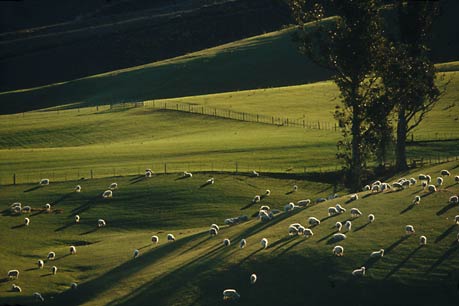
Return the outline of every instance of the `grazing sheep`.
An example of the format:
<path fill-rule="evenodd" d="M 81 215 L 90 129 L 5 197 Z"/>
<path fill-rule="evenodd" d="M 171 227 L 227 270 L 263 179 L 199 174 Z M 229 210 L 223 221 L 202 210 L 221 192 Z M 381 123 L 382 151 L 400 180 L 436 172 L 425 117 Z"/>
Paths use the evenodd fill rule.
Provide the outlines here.
<path fill-rule="evenodd" d="M 308 206 L 311 202 L 311 200 L 309 199 L 304 199 L 306 200 L 301 200 L 297 202 L 297 205 L 303 207 Z"/>
<path fill-rule="evenodd" d="M 265 192 L 265 196 L 270 196 L 271 192 L 268 188 Z"/>
<path fill-rule="evenodd" d="M 384 249 L 380 249 L 379 251 L 375 251 L 370 254 L 370 257 L 383 257 L 384 255 Z"/>
<path fill-rule="evenodd" d="M 458 175 L 457 176 L 456 175 L 454 179 L 456 183 L 459 183 L 459 175 Z"/>
<path fill-rule="evenodd" d="M 255 274 L 251 274 L 250 278 L 250 282 L 251 284 L 255 284 L 257 280 L 257 275 Z"/>
<path fill-rule="evenodd" d="M 73 290 L 77 289 L 78 285 L 78 284 L 74 282 L 70 284 L 70 288 Z"/>
<path fill-rule="evenodd" d="M 112 198 L 113 194 L 112 190 L 107 190 L 103 192 L 102 197 L 105 198 Z"/>
<path fill-rule="evenodd" d="M 152 171 L 146 171 L 145 174 L 146 179 L 147 178 L 151 178 L 152 176 Z"/>
<path fill-rule="evenodd" d="M 436 186 L 434 185 L 428 185 L 428 191 L 432 193 L 437 191 Z"/>
<path fill-rule="evenodd" d="M 340 241 L 345 239 L 348 237 L 345 234 L 341 233 L 337 233 L 332 236 L 332 240 L 336 241 Z"/>
<path fill-rule="evenodd" d="M 298 190 L 298 186 L 297 185 L 293 185 L 293 187 L 292 191 L 295 192 Z"/>
<path fill-rule="evenodd" d="M 352 226 L 352 222 L 350 221 L 346 221 L 344 225 L 345 229 L 347 232 L 351 231 Z"/>
<path fill-rule="evenodd" d="M 80 216 L 79 215 L 75 215 L 75 223 L 80 223 Z"/>
<path fill-rule="evenodd" d="M 209 232 L 210 236 L 214 236 L 218 235 L 218 231 L 214 228 L 210 228 Z"/>
<path fill-rule="evenodd" d="M 239 242 L 239 246 L 242 250 L 246 245 L 247 243 L 246 239 L 241 239 L 240 244 Z"/>
<path fill-rule="evenodd" d="M 235 289 L 225 289 L 223 292 L 223 300 L 237 300 L 241 297 Z"/>
<path fill-rule="evenodd" d="M 25 226 L 29 226 L 30 222 L 30 219 L 29 218 L 25 218 L 24 220 L 24 224 Z"/>
<path fill-rule="evenodd" d="M 134 259 L 138 257 L 140 253 L 141 252 L 137 249 L 135 249 L 133 253 L 133 257 Z"/>
<path fill-rule="evenodd" d="M 312 230 L 308 228 L 305 228 L 303 232 L 303 236 L 307 238 L 309 238 L 313 236 L 314 235 Z"/>
<path fill-rule="evenodd" d="M 254 170 L 252 172 L 252 176 L 255 177 L 259 177 L 259 173 Z"/>
<path fill-rule="evenodd" d="M 419 244 L 422 246 L 426 245 L 427 244 L 427 240 L 426 236 L 420 236 L 419 240 Z"/>
<path fill-rule="evenodd" d="M 259 210 L 262 211 L 270 211 L 271 210 L 269 206 L 265 205 L 262 205 Z"/>
<path fill-rule="evenodd" d="M 361 269 L 357 269 L 353 271 L 352 270 L 352 275 L 358 277 L 366 275 L 365 274 L 365 272 L 366 268 L 364 267 L 359 268 Z"/>
<path fill-rule="evenodd" d="M 174 235 L 170 233 L 167 235 L 167 241 L 169 241 L 174 242 L 176 239 Z"/>
<path fill-rule="evenodd" d="M 421 173 L 418 177 L 418 179 L 422 181 L 427 180 L 427 179 L 426 175 L 422 174 Z"/>
<path fill-rule="evenodd" d="M 103 219 L 98 219 L 97 226 L 98 228 L 105 227 L 106 225 L 106 221 Z"/>
<path fill-rule="evenodd" d="M 39 301 L 44 302 L 44 298 L 43 297 L 40 293 L 36 292 L 35 293 L 34 291 L 33 296 L 36 300 L 41 300 Z"/>
<path fill-rule="evenodd" d="M 455 196 L 451 196 L 449 199 L 449 201 L 451 204 L 455 204 L 459 203 L 459 196 L 457 195 L 453 195 Z"/>
<path fill-rule="evenodd" d="M 223 245 L 226 246 L 230 246 L 231 242 L 230 239 L 226 238 L 223 240 Z"/>
<path fill-rule="evenodd" d="M 218 232 L 220 230 L 219 226 L 216 224 L 211 224 L 210 228 L 213 228 L 217 230 Z"/>
<path fill-rule="evenodd" d="M 373 214 L 369 214 L 368 216 L 368 220 L 371 224 L 372 223 L 375 221 L 375 216 Z"/>
<path fill-rule="evenodd" d="M 118 184 L 115 182 L 113 183 L 111 183 L 109 187 L 110 190 L 113 190 L 118 188 Z"/>
<path fill-rule="evenodd" d="M 233 225 L 241 223 L 249 220 L 248 216 L 244 215 L 240 216 L 226 219 L 225 218 L 224 223 L 228 225 Z"/>
<path fill-rule="evenodd" d="M 38 269 L 43 269 L 44 265 L 44 261 L 42 260 L 38 260 L 37 265 L 38 265 Z"/>
<path fill-rule="evenodd" d="M 295 207 L 294 203 L 292 202 L 288 203 L 288 204 L 284 206 L 284 211 L 286 212 L 293 211 Z"/>
<path fill-rule="evenodd" d="M 308 224 L 311 226 L 315 226 L 320 224 L 320 220 L 314 217 L 309 217 L 308 220 Z"/>
<path fill-rule="evenodd" d="M 404 181 L 400 182 L 403 187 L 407 187 L 411 186 L 411 182 L 408 180 L 402 180 Z"/>
<path fill-rule="evenodd" d="M 336 204 L 335 207 L 341 215 L 342 213 L 346 212 L 346 209 L 341 206 L 340 204 Z"/>
<path fill-rule="evenodd" d="M 260 210 L 258 214 L 258 216 L 262 222 L 266 222 L 271 220 L 273 216 L 271 211 L 270 213 L 269 211 L 269 213 L 265 210 Z"/>
<path fill-rule="evenodd" d="M 182 176 L 182 177 L 187 178 L 191 178 L 192 177 L 192 173 L 190 172 L 185 171 Z"/>
<path fill-rule="evenodd" d="M 391 189 L 391 185 L 387 183 L 382 183 L 381 187 L 381 191 L 389 190 Z"/>
<path fill-rule="evenodd" d="M 456 215 L 455 218 L 455 224 L 459 225 L 459 215 Z"/>
<path fill-rule="evenodd" d="M 371 189 L 373 193 L 374 192 L 380 192 L 381 190 L 381 185 L 373 185 Z"/>
<path fill-rule="evenodd" d="M 22 204 L 20 202 L 16 202 L 14 203 L 10 206 L 10 209 L 13 214 L 14 213 L 20 213 L 22 210 Z"/>
<path fill-rule="evenodd" d="M 415 232 L 414 227 L 411 225 L 407 225 L 406 224 L 405 229 L 406 234 L 414 234 Z"/>
<path fill-rule="evenodd" d="M 418 205 L 420 204 L 421 198 L 418 194 L 417 197 L 416 195 L 413 201 L 413 204 Z"/>
<path fill-rule="evenodd" d="M 358 198 L 358 194 L 354 194 L 350 196 L 350 200 L 353 201 L 354 201 L 358 200 L 359 196 Z"/>
<path fill-rule="evenodd" d="M 19 286 L 15 284 L 12 284 L 12 289 L 10 289 L 14 292 L 22 292 L 22 288 Z"/>
<path fill-rule="evenodd" d="M 77 252 L 76 247 L 74 246 L 70 246 L 69 249 L 69 251 L 71 255 L 75 255 Z"/>
<path fill-rule="evenodd" d="M 426 175 L 426 179 L 428 184 L 430 184 L 431 180 L 432 180 L 430 175 Z"/>
<path fill-rule="evenodd" d="M 268 246 L 268 239 L 266 238 L 262 238 L 260 242 L 263 249 L 266 249 Z"/>
<path fill-rule="evenodd" d="M 340 256 L 338 257 L 344 256 L 344 249 L 343 247 L 338 245 L 333 248 L 333 254 L 336 256 Z"/>
<path fill-rule="evenodd" d="M 261 201 L 261 197 L 259 195 L 255 195 L 253 199 L 252 198 L 252 203 L 257 203 Z"/>
<path fill-rule="evenodd" d="M 425 190 L 426 186 L 427 188 L 428 183 L 425 181 L 423 181 L 421 185 L 422 185 L 423 190 Z"/>
<path fill-rule="evenodd" d="M 296 227 L 292 225 L 290 225 L 288 229 L 288 233 L 290 236 L 297 235 L 298 233 L 298 227 Z"/>
<path fill-rule="evenodd" d="M 417 181 L 415 178 L 410 178 L 409 182 L 410 180 L 410 185 L 416 185 Z"/>
<path fill-rule="evenodd" d="M 437 182 L 437 186 L 442 186 L 443 184 L 443 178 L 441 177 L 437 177 L 436 182 Z"/>
<path fill-rule="evenodd" d="M 342 226 L 343 226 L 341 222 L 337 222 L 336 221 L 335 226 L 338 232 L 341 232 L 342 228 Z"/>
<path fill-rule="evenodd" d="M 81 192 L 82 189 L 80 185 L 77 185 L 75 188 L 75 192 Z"/>
<path fill-rule="evenodd" d="M 30 213 L 32 210 L 31 206 L 25 206 L 22 208 L 22 212 L 25 213 Z"/>
<path fill-rule="evenodd" d="M 351 217 L 355 217 L 353 218 L 359 217 L 363 214 L 362 213 L 359 209 L 355 208 L 352 208 L 350 212 L 351 213 Z"/>
<path fill-rule="evenodd" d="M 379 186 L 383 183 L 382 182 L 378 180 L 374 182 L 373 181 L 372 186 L 376 186 L 374 185 Z"/>
<path fill-rule="evenodd" d="M 47 258 L 49 260 L 54 260 L 56 256 L 55 252 L 52 251 L 48 253 Z"/>
<path fill-rule="evenodd" d="M 213 177 L 209 179 L 206 181 L 206 184 L 214 184 L 215 180 Z"/>
<path fill-rule="evenodd" d="M 393 187 L 399 190 L 402 189 L 403 189 L 403 185 L 401 184 L 402 183 L 396 182 L 392 184 Z"/>
<path fill-rule="evenodd" d="M 48 203 L 46 203 L 45 206 L 44 205 L 46 211 L 49 212 L 51 211 L 51 205 Z"/>
<path fill-rule="evenodd" d="M 441 170 L 441 175 L 444 176 L 450 176 L 450 172 L 447 170 Z"/>
<path fill-rule="evenodd" d="M 45 185 L 49 185 L 50 182 L 49 179 L 41 179 L 39 183 L 39 185 L 43 185 L 41 186 Z"/>
<path fill-rule="evenodd" d="M 363 189 L 363 191 L 367 191 L 371 190 L 371 189 L 370 185 L 365 185 Z"/>
<path fill-rule="evenodd" d="M 56 275 L 57 273 L 58 268 L 56 266 L 52 266 L 51 271 L 53 275 Z"/>
<path fill-rule="evenodd" d="M 339 210 L 338 212 L 337 208 L 333 207 L 329 207 L 328 210 L 328 216 L 330 216 L 334 215 L 339 214 Z"/>
<path fill-rule="evenodd" d="M 18 279 L 19 275 L 19 270 L 9 270 L 7 274 L 7 276 L 10 280 L 13 279 Z"/>
<path fill-rule="evenodd" d="M 327 201 L 327 199 L 325 198 L 318 198 L 314 201 L 317 203 L 321 203 Z"/>
<path fill-rule="evenodd" d="M 159 237 L 155 235 L 151 236 L 151 239 L 152 243 L 157 244 L 159 243 Z"/>
<path fill-rule="evenodd" d="M 299 226 L 298 229 L 298 234 L 303 234 L 306 229 L 304 226 Z"/>

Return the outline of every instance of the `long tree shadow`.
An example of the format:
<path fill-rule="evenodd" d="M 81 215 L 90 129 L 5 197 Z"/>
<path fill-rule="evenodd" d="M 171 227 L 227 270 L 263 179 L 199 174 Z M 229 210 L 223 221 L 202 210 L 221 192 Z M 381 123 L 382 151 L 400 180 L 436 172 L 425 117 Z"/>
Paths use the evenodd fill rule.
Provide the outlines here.
<path fill-rule="evenodd" d="M 448 236 L 457 226 L 456 224 L 453 224 L 435 239 L 435 243 L 437 243 L 439 242 Z"/>
<path fill-rule="evenodd" d="M 416 248 L 396 266 L 386 275 L 384 279 L 386 280 L 389 278 L 398 271 L 407 263 L 409 259 L 415 255 L 415 254 L 424 246 L 420 245 Z"/>
<path fill-rule="evenodd" d="M 43 186 L 41 185 L 37 185 L 39 186 L 35 186 L 30 188 L 23 191 L 25 193 L 30 192 L 43 188 Z"/>
<path fill-rule="evenodd" d="M 91 205 L 96 203 L 99 198 L 100 198 L 102 194 L 99 194 L 99 195 L 89 200 L 80 206 L 72 210 L 72 214 L 79 214 L 87 210 L 91 207 Z"/>
<path fill-rule="evenodd" d="M 306 238 L 302 239 L 298 239 L 298 241 L 292 244 L 283 250 L 281 251 L 279 255 L 283 255 L 284 254 L 296 246 L 308 240 L 309 239 Z"/>
<path fill-rule="evenodd" d="M 364 224 L 356 228 L 355 228 L 354 232 L 360 231 L 361 230 L 365 228 L 370 224 L 372 223 L 370 222 L 368 222 Z"/>
<path fill-rule="evenodd" d="M 178 255 L 182 255 L 194 249 L 201 244 L 206 242 L 213 238 L 210 236 L 209 236 L 204 239 L 199 241 L 195 244 L 183 251 Z M 201 238 L 210 234 L 206 231 L 198 234 L 196 234 L 196 239 Z"/>
<path fill-rule="evenodd" d="M 457 241 L 454 241 L 440 258 L 435 262 L 432 265 L 426 272 L 426 274 L 429 274 L 430 273 L 444 261 L 447 259 L 455 252 L 459 249 L 459 245 Z"/>
<path fill-rule="evenodd" d="M 385 248 L 385 254 L 388 254 L 393 250 L 399 245 L 410 237 L 409 235 L 404 235 L 406 236 L 403 236 L 389 246 L 390 247 Z"/>
<path fill-rule="evenodd" d="M 415 204 L 411 204 L 408 206 L 399 213 L 402 214 L 403 214 L 409 211 L 414 208 Z"/>
<path fill-rule="evenodd" d="M 57 199 L 52 202 L 51 201 L 51 205 L 53 205 L 54 206 L 67 199 L 73 194 L 76 192 L 69 192 L 71 193 L 67 193 L 63 195 Z"/>
<path fill-rule="evenodd" d="M 452 209 L 452 208 L 457 206 L 457 204 L 451 203 L 450 203 L 444 207 L 438 211 L 437 211 L 436 215 L 439 216 L 445 213 L 449 210 Z"/>
<path fill-rule="evenodd" d="M 270 245 L 268 249 L 272 250 L 273 252 L 285 245 L 295 240 L 296 237 L 294 236 L 286 236 L 276 241 Z"/>
<path fill-rule="evenodd" d="M 370 269 L 372 267 L 381 259 L 383 258 L 381 257 L 369 257 L 364 263 L 362 266 L 367 268 L 365 269 Z"/>

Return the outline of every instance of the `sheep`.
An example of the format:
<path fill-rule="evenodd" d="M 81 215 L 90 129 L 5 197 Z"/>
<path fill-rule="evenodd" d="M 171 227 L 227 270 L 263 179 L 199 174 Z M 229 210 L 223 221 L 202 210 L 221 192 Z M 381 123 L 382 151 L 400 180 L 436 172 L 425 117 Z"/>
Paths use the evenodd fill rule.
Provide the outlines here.
<path fill-rule="evenodd" d="M 25 213 L 30 213 L 32 210 L 31 206 L 25 206 L 22 208 L 22 212 Z"/>
<path fill-rule="evenodd" d="M 311 226 L 315 226 L 320 224 L 320 220 L 314 217 L 309 217 L 308 220 L 308 224 Z"/>
<path fill-rule="evenodd" d="M 352 222 L 350 221 L 346 221 L 344 225 L 345 229 L 347 232 L 351 231 L 352 226 Z"/>
<path fill-rule="evenodd" d="M 261 245 L 263 249 L 266 249 L 268 246 L 268 239 L 266 238 L 262 238 L 260 242 Z"/>
<path fill-rule="evenodd" d="M 371 224 L 372 223 L 375 221 L 375 217 L 374 214 L 369 214 L 368 216 L 368 220 Z"/>
<path fill-rule="evenodd" d="M 271 211 L 270 213 L 269 211 L 269 213 L 265 210 L 260 210 L 258 214 L 258 216 L 262 222 L 266 222 L 271 220 L 273 216 Z"/>
<path fill-rule="evenodd" d="M 9 270 L 7 274 L 7 276 L 10 280 L 13 279 L 18 279 L 19 275 L 19 270 L 15 270 L 17 269 L 13 270 Z"/>
<path fill-rule="evenodd" d="M 384 251 L 385 253 L 384 249 L 380 249 L 379 251 L 375 251 L 370 254 L 370 257 L 383 257 L 384 255 Z"/>
<path fill-rule="evenodd" d="M 419 240 L 419 244 L 422 246 L 426 245 L 427 243 L 427 237 L 425 236 L 420 236 Z"/>
<path fill-rule="evenodd" d="M 373 185 L 371 189 L 372 192 L 380 192 L 381 190 L 381 185 Z"/>
<path fill-rule="evenodd" d="M 358 198 L 358 194 L 354 194 L 350 196 L 350 200 L 353 201 L 354 201 L 358 200 L 359 196 Z"/>
<path fill-rule="evenodd" d="M 430 175 L 426 175 L 426 179 L 428 184 L 430 184 L 431 180 L 432 180 Z"/>
<path fill-rule="evenodd" d="M 109 186 L 109 189 L 112 190 L 114 190 L 118 188 L 118 185 L 115 181 L 113 184 L 112 182 Z"/>
<path fill-rule="evenodd" d="M 216 224 L 211 224 L 210 228 L 213 228 L 217 230 L 218 232 L 220 230 L 219 226 Z"/>
<path fill-rule="evenodd" d="M 14 292 L 22 292 L 22 288 L 19 286 L 15 284 L 12 284 L 12 289 L 10 289 Z"/>
<path fill-rule="evenodd" d="M 192 173 L 190 172 L 185 171 L 182 176 L 182 177 L 187 178 L 191 178 L 192 177 Z"/>
<path fill-rule="evenodd" d="M 226 238 L 223 240 L 223 245 L 226 246 L 230 246 L 231 242 L 230 239 Z"/>
<path fill-rule="evenodd" d="M 209 179 L 206 181 L 206 184 L 214 184 L 215 180 L 213 177 Z"/>
<path fill-rule="evenodd" d="M 401 183 L 401 184 L 403 187 L 407 187 L 411 186 L 411 184 L 410 180 L 403 180 Z"/>
<path fill-rule="evenodd" d="M 454 177 L 455 182 L 458 183 L 459 183 L 459 175 L 458 175 Z"/>
<path fill-rule="evenodd" d="M 339 257 L 344 256 L 344 249 L 343 247 L 338 245 L 333 248 L 333 253 L 334 255 Z"/>
<path fill-rule="evenodd" d="M 55 252 L 52 251 L 48 253 L 47 258 L 49 260 L 53 260 L 57 257 L 56 256 Z"/>
<path fill-rule="evenodd" d="M 314 201 L 317 203 L 321 203 L 327 201 L 327 199 L 325 198 L 320 197 L 322 198 L 318 198 Z"/>
<path fill-rule="evenodd" d="M 39 185 L 45 186 L 43 185 L 49 185 L 50 182 L 49 179 L 41 179 L 39 183 Z"/>
<path fill-rule="evenodd" d="M 70 255 L 75 255 L 77 252 L 76 247 L 74 246 L 70 246 L 69 249 Z"/>
<path fill-rule="evenodd" d="M 259 173 L 254 170 L 252 172 L 252 176 L 255 177 L 259 177 Z"/>
<path fill-rule="evenodd" d="M 261 197 L 259 195 L 255 195 L 253 199 L 252 198 L 252 203 L 257 203 L 261 201 Z"/>
<path fill-rule="evenodd" d="M 353 218 L 359 217 L 363 214 L 362 213 L 359 209 L 355 208 L 352 208 L 350 212 L 351 213 L 351 217 L 355 217 Z"/>
<path fill-rule="evenodd" d="M 167 235 L 167 241 L 169 241 L 174 242 L 176 239 L 174 235 L 170 233 Z"/>
<path fill-rule="evenodd" d="M 305 228 L 303 232 L 303 236 L 307 238 L 309 238 L 313 236 L 314 234 L 312 230 L 308 228 Z"/>
<path fill-rule="evenodd" d="M 304 226 L 299 226 L 298 229 L 298 234 L 303 234 L 306 229 Z"/>
<path fill-rule="evenodd" d="M 335 226 L 338 232 L 341 232 L 342 228 L 342 226 L 343 226 L 341 222 L 340 223 L 339 221 L 335 223 Z"/>
<path fill-rule="evenodd" d="M 112 190 L 107 190 L 103 192 L 102 197 L 106 199 L 108 198 L 112 198 L 113 194 Z"/>
<path fill-rule="evenodd" d="M 353 272 L 352 270 L 352 275 L 358 277 L 363 276 L 365 275 L 365 271 L 366 269 L 364 266 L 359 269 L 355 269 Z"/>
<path fill-rule="evenodd" d="M 373 181 L 372 186 L 378 185 L 376 186 L 380 186 L 382 184 L 381 181 L 378 180 L 374 182 Z"/>
<path fill-rule="evenodd" d="M 140 252 L 138 249 L 135 249 L 133 253 L 133 259 L 137 258 L 139 256 Z"/>
<path fill-rule="evenodd" d="M 224 223 L 228 225 L 233 225 L 241 223 L 249 220 L 248 216 L 244 215 L 240 216 L 226 219 L 225 218 Z"/>
<path fill-rule="evenodd" d="M 293 202 L 291 202 L 287 204 L 284 207 L 284 211 L 287 212 L 294 210 L 295 206 Z"/>
<path fill-rule="evenodd" d="M 423 190 L 425 190 L 426 186 L 427 188 L 428 183 L 425 181 L 423 181 L 421 185 L 422 185 Z"/>
<path fill-rule="evenodd" d="M 42 260 L 38 260 L 37 265 L 38 265 L 38 269 L 43 269 L 44 265 L 44 261 Z"/>
<path fill-rule="evenodd" d="M 106 225 L 106 221 L 103 219 L 98 219 L 97 226 L 98 228 L 105 227 Z"/>
<path fill-rule="evenodd" d="M 459 196 L 457 195 L 453 195 L 455 196 L 451 196 L 449 199 L 449 203 L 454 204 L 455 204 L 459 203 Z"/>
<path fill-rule="evenodd" d="M 427 179 L 426 175 L 423 174 L 419 174 L 418 179 L 422 181 L 428 180 Z"/>
<path fill-rule="evenodd" d="M 455 218 L 455 224 L 459 225 L 459 215 L 456 215 Z"/>
<path fill-rule="evenodd" d="M 428 185 L 428 187 L 427 187 L 429 192 L 432 193 L 437 191 L 436 186 L 434 185 Z"/>
<path fill-rule="evenodd" d="M 297 185 L 293 185 L 293 187 L 292 192 L 296 192 L 298 190 L 298 186 Z"/>
<path fill-rule="evenodd" d="M 239 293 L 234 289 L 225 289 L 223 292 L 223 300 L 238 300 L 240 297 Z"/>
<path fill-rule="evenodd" d="M 339 211 L 334 207 L 329 207 L 328 210 L 328 216 L 330 216 L 334 215 L 339 214 Z"/>
<path fill-rule="evenodd" d="M 10 208 L 11 212 L 17 214 L 21 213 L 22 209 L 22 204 L 20 202 L 16 202 L 14 203 L 10 206 Z"/>
<path fill-rule="evenodd" d="M 271 210 L 269 206 L 265 205 L 262 205 L 259 210 L 262 211 L 270 211 Z"/>
<path fill-rule="evenodd" d="M 441 177 L 437 177 L 436 182 L 437 182 L 437 186 L 442 186 L 443 184 L 443 178 Z"/>
<path fill-rule="evenodd" d="M 399 190 L 402 189 L 403 189 L 403 185 L 401 184 L 402 183 L 396 182 L 392 184 L 393 187 Z"/>
<path fill-rule="evenodd" d="M 270 196 L 271 192 L 268 188 L 265 192 L 265 196 Z"/>
<path fill-rule="evenodd" d="M 416 185 L 417 181 L 415 178 L 410 178 L 409 182 L 410 180 L 410 185 Z"/>
<path fill-rule="evenodd" d="M 51 211 L 51 205 L 48 203 L 46 203 L 45 206 L 44 205 L 46 211 L 49 212 Z"/>
<path fill-rule="evenodd" d="M 39 301 L 44 302 L 44 298 L 43 297 L 40 293 L 36 292 L 35 293 L 34 291 L 33 296 L 36 300 L 41 300 Z"/>
<path fill-rule="evenodd" d="M 332 236 L 332 240 L 337 241 L 343 240 L 347 238 L 347 236 L 345 234 L 341 233 L 337 233 Z"/>
<path fill-rule="evenodd" d="M 218 235 L 218 231 L 214 228 L 210 228 L 209 232 L 210 236 L 214 236 Z"/>
<path fill-rule="evenodd" d="M 309 199 L 304 199 L 306 200 L 301 200 L 297 202 L 297 205 L 303 207 L 308 206 L 311 202 L 311 200 Z"/>
<path fill-rule="evenodd" d="M 341 215 L 342 213 L 346 212 L 346 209 L 341 206 L 340 204 L 336 204 L 335 207 Z"/>
<path fill-rule="evenodd" d="M 414 227 L 411 225 L 406 225 L 405 227 L 405 231 L 407 235 L 412 234 L 416 233 L 415 232 Z"/>
<path fill-rule="evenodd" d="M 147 171 L 145 171 L 145 177 L 147 178 L 151 178 L 153 173 L 152 172 L 151 170 L 147 169 Z"/>
<path fill-rule="evenodd" d="M 241 239 L 240 244 L 239 242 L 239 246 L 242 250 L 246 245 L 247 243 L 246 239 Z"/>
<path fill-rule="evenodd" d="M 157 244 L 159 243 L 159 237 L 155 235 L 151 236 L 151 239 L 152 243 Z"/>
<path fill-rule="evenodd" d="M 440 172 L 442 176 L 450 176 L 450 172 L 448 170 L 444 169 L 445 170 L 441 170 L 441 172 Z"/>
<path fill-rule="evenodd" d="M 298 233 L 298 228 L 294 226 L 290 225 L 288 229 L 288 233 L 290 236 L 297 235 Z"/>
<path fill-rule="evenodd" d="M 387 183 L 383 183 L 381 186 L 381 191 L 389 190 L 391 189 L 391 185 Z"/>
<path fill-rule="evenodd" d="M 255 274 L 251 274 L 250 278 L 250 282 L 251 284 L 255 284 L 257 280 L 257 275 Z"/>
<path fill-rule="evenodd" d="M 56 266 L 52 266 L 51 271 L 53 275 L 56 275 L 57 273 L 58 268 Z"/>
<path fill-rule="evenodd" d="M 367 191 L 371 190 L 371 189 L 370 185 L 365 185 L 363 189 L 363 191 Z"/>
<path fill-rule="evenodd" d="M 82 189 L 80 185 L 76 185 L 75 190 L 75 192 L 81 192 Z"/>
<path fill-rule="evenodd" d="M 75 218 L 75 223 L 78 223 L 76 224 L 80 223 L 80 216 L 79 215 L 75 215 L 74 220 Z"/>
<path fill-rule="evenodd" d="M 415 205 L 419 205 L 421 200 L 421 198 L 418 194 L 417 197 L 416 195 L 413 201 L 414 206 Z"/>
<path fill-rule="evenodd" d="M 25 226 L 29 226 L 30 222 L 30 219 L 26 217 L 24 220 L 24 224 Z"/>
<path fill-rule="evenodd" d="M 77 289 L 78 285 L 78 284 L 74 282 L 70 284 L 70 288 L 73 290 Z"/>

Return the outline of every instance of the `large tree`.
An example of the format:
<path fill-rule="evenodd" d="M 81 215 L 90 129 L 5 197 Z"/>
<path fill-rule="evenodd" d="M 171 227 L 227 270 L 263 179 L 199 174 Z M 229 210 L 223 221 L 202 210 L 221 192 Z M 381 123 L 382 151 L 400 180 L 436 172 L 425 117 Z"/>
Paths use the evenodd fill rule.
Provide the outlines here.
<path fill-rule="evenodd" d="M 296 40 L 299 44 L 300 51 L 319 64 L 328 68 L 334 72 L 333 80 L 339 88 L 343 105 L 337 109 L 336 114 L 343 132 L 343 140 L 339 142 L 340 151 L 339 156 L 344 158 L 347 163 L 351 189 L 356 191 L 361 189 L 362 170 L 366 163 L 366 156 L 365 134 L 371 125 L 368 119 L 368 111 L 378 94 L 378 76 L 374 73 L 384 42 L 382 35 L 380 12 L 380 2 L 376 0 L 330 0 L 326 3 L 335 9 L 336 18 L 326 19 L 323 8 L 320 4 L 311 5 L 305 0 L 289 0 L 293 15 L 300 29 Z M 309 22 L 313 22 L 313 26 L 304 26 Z"/>

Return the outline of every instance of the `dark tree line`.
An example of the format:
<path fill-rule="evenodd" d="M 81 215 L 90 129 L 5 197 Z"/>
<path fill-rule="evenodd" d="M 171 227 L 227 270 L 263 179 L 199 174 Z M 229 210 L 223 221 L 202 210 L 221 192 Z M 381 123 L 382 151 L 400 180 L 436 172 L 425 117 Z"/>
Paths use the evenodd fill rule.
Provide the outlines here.
<path fill-rule="evenodd" d="M 360 190 L 363 171 L 374 157 L 379 165 L 384 165 L 389 151 L 389 145 L 395 140 L 396 171 L 407 170 L 406 145 L 407 135 L 422 121 L 438 100 L 441 93 L 435 84 L 435 68 L 429 57 L 429 37 L 434 19 L 438 11 L 438 1 L 394 1 L 388 4 L 379 0 L 329 0 L 313 4 L 306 0 L 289 0 L 295 21 L 299 27 L 294 39 L 298 44 L 300 51 L 317 63 L 332 70 L 334 74 L 333 80 L 339 89 L 342 102 L 335 110 L 335 117 L 339 122 L 343 135 L 338 144 L 338 157 L 344 159 L 351 189 L 355 191 Z M 324 3 L 329 7 L 333 7 L 335 17 L 325 19 Z M 382 16 L 389 11 L 393 14 L 391 20 Z"/>

